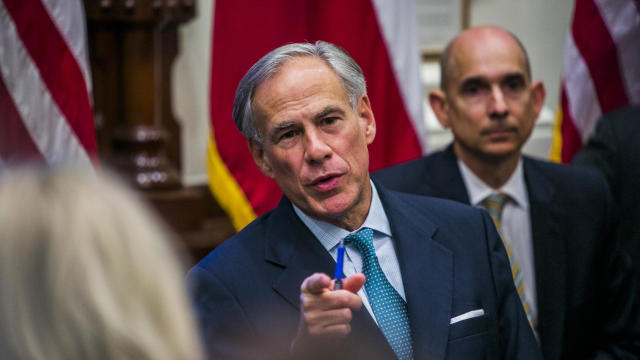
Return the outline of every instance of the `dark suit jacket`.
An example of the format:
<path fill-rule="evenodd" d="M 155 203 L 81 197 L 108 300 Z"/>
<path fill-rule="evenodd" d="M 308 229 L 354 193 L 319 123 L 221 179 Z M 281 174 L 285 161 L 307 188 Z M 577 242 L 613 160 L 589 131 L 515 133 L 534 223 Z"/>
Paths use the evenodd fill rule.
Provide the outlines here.
<path fill-rule="evenodd" d="M 522 163 L 529 196 L 538 308 L 538 330 L 543 356 L 547 359 L 580 359 L 593 358 L 599 355 L 622 355 L 640 352 L 640 327 L 639 290 L 632 276 L 628 256 L 620 251 L 619 244 L 611 234 L 611 201 L 604 179 L 593 171 L 535 160 L 525 156 Z M 375 173 L 374 179 L 395 190 L 445 198 L 468 204 L 469 198 L 451 145 L 446 150 Z"/>
<path fill-rule="evenodd" d="M 593 167 L 604 174 L 611 188 L 616 205 L 618 224 L 617 233 L 619 241 L 631 257 L 636 270 L 640 273 L 640 106 L 632 106 L 615 111 L 604 116 L 599 120 L 597 128 L 593 136 L 575 157 L 573 163 L 577 165 Z"/>
<path fill-rule="evenodd" d="M 406 294 L 409 319 L 413 337 L 415 359 L 517 359 L 539 358 L 539 352 L 514 288 L 504 248 L 488 215 L 482 211 L 448 201 L 392 192 L 376 186 L 390 222 Z M 187 277 L 193 293 L 209 356 L 216 359 L 284 359 L 289 357 L 290 344 L 296 335 L 299 323 L 300 286 L 304 279 L 315 272 L 333 273 L 335 261 L 295 214 L 289 201 L 284 197 L 277 208 L 254 221 L 243 230 L 217 248 L 190 271 Z M 386 340 L 365 308 L 353 313 L 351 333 L 344 342 L 332 342 L 327 351 L 312 354 L 322 359 L 391 359 L 396 358 Z M 484 309 L 485 315 L 450 325 L 450 319 L 476 309 Z"/>

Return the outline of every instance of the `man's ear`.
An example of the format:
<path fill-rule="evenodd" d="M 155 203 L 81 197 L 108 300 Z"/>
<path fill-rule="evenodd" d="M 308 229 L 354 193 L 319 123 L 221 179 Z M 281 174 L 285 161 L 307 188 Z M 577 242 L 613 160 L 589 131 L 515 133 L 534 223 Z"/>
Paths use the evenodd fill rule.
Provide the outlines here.
<path fill-rule="evenodd" d="M 535 113 L 535 118 L 537 119 L 542 109 L 546 95 L 546 90 L 543 83 L 541 81 L 537 81 L 531 84 L 531 101 L 532 107 Z"/>
<path fill-rule="evenodd" d="M 362 123 L 364 127 L 365 137 L 367 141 L 367 144 L 371 144 L 375 138 L 376 132 L 376 124 L 375 120 L 368 96 L 365 93 L 359 100 L 356 109 L 357 114 Z"/>
<path fill-rule="evenodd" d="M 430 105 L 442 127 L 446 129 L 450 127 L 446 97 L 445 93 L 440 90 L 434 90 L 429 93 L 428 98 Z"/>
<path fill-rule="evenodd" d="M 266 154 L 263 145 L 255 140 L 249 138 L 248 142 L 251 153 L 254 161 L 263 174 L 270 178 L 274 178 L 273 170 L 267 155 Z"/>

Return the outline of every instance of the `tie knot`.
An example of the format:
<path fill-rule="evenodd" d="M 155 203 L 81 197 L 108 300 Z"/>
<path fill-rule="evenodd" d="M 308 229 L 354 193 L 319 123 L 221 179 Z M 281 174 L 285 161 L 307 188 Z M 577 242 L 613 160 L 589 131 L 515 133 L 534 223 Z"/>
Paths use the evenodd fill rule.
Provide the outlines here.
<path fill-rule="evenodd" d="M 371 253 L 375 254 L 375 250 L 373 246 L 373 229 L 365 227 L 345 237 L 345 244 L 352 244 L 356 246 L 360 251 L 363 255 Z"/>
<path fill-rule="evenodd" d="M 492 194 L 486 197 L 481 203 L 486 210 L 488 211 L 492 218 L 501 218 L 502 211 L 504 206 L 509 198 L 509 196 L 503 193 L 498 193 L 496 194 Z"/>
<path fill-rule="evenodd" d="M 488 196 L 481 202 L 481 206 L 489 213 L 496 228 L 500 234 L 502 230 L 501 221 L 503 208 L 505 204 L 509 197 L 503 193 L 496 194 L 492 194 Z"/>

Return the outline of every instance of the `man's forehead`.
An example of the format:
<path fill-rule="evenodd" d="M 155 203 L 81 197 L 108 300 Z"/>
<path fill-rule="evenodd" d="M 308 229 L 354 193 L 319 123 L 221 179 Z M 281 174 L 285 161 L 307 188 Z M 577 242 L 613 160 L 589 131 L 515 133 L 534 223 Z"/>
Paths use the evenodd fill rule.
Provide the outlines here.
<path fill-rule="evenodd" d="M 327 106 L 326 102 L 348 102 L 348 97 L 340 79 L 337 75 L 323 60 L 311 57 L 299 57 L 286 62 L 277 73 L 267 79 L 256 88 L 253 99 L 254 110 L 260 121 L 273 120 L 273 116 L 278 113 L 282 114 L 295 113 L 303 109 L 307 111 L 314 112 Z M 279 119 L 285 121 L 290 119 Z"/>
<path fill-rule="evenodd" d="M 463 81 L 468 78 L 479 78 L 494 79 L 503 77 L 507 75 L 521 74 L 527 79 L 526 63 L 525 56 L 518 44 L 511 36 L 468 36 L 457 39 L 452 49 L 451 60 L 451 69 L 452 80 L 457 81 Z"/>

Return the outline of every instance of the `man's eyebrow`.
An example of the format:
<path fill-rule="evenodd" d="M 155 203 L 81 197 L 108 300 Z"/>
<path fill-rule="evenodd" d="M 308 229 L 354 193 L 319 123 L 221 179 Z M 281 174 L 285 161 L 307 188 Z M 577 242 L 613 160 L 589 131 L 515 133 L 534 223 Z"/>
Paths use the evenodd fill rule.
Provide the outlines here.
<path fill-rule="evenodd" d="M 288 121 L 286 122 L 285 122 L 274 125 L 272 129 L 267 131 L 267 137 L 271 142 L 276 143 L 279 136 L 281 134 L 297 126 L 297 123 L 293 121 Z"/>
<path fill-rule="evenodd" d="M 314 116 L 314 120 L 319 120 L 333 113 L 337 113 L 343 116 L 345 115 L 345 111 L 340 108 L 336 107 L 328 106 Z"/>
<path fill-rule="evenodd" d="M 464 86 L 470 84 L 487 83 L 488 81 L 485 77 L 481 76 L 474 76 L 465 79 L 461 82 L 461 86 Z"/>
<path fill-rule="evenodd" d="M 290 122 L 285 122 L 277 124 L 273 127 L 274 133 L 277 133 L 283 130 L 289 129 L 290 128 L 296 126 L 296 123 L 292 121 L 288 121 Z"/>
<path fill-rule="evenodd" d="M 521 79 L 524 80 L 526 79 L 525 74 L 524 74 L 520 72 L 515 72 L 513 73 L 509 73 L 504 76 L 503 77 L 502 79 L 503 81 L 508 80 L 517 80 Z"/>
<path fill-rule="evenodd" d="M 491 82 L 486 77 L 482 76 L 473 76 L 465 79 L 461 82 L 461 86 L 472 84 L 481 84 Z M 518 79 L 525 79 L 524 73 L 520 72 L 511 72 L 513 73 L 508 73 L 502 76 L 499 81 L 511 80 Z"/>

